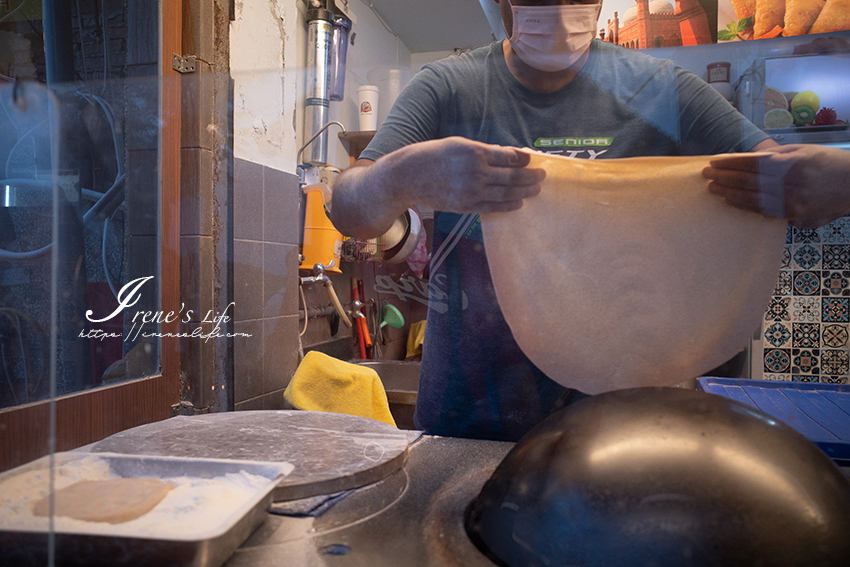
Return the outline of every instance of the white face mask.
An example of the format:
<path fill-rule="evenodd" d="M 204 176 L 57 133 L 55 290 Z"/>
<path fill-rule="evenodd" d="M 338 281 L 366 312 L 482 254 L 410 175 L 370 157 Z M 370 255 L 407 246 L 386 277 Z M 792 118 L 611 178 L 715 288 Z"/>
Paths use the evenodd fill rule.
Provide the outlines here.
<path fill-rule="evenodd" d="M 511 6 L 513 17 L 513 30 L 509 40 L 512 48 L 523 62 L 536 69 L 550 72 L 564 70 L 578 60 L 588 48 L 596 32 L 596 25 L 601 9 L 601 3 L 595 4 L 562 5 L 550 6 Z"/>

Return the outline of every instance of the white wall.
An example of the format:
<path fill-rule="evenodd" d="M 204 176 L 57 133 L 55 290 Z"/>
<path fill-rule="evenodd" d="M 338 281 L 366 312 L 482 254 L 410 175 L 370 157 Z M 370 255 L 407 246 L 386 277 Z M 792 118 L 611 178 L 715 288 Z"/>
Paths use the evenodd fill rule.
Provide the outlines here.
<path fill-rule="evenodd" d="M 303 108 L 306 53 L 306 6 L 303 0 L 256 0 L 237 2 L 230 32 L 231 70 L 234 81 L 234 156 L 291 173 L 296 173 L 296 153 L 306 139 L 304 129 Z M 354 46 L 349 43 L 344 101 L 330 103 L 329 120 L 340 120 L 349 130 L 358 130 L 356 88 L 367 83 L 368 70 L 383 65 L 410 67 L 411 52 L 392 32 L 388 31 L 367 5 L 358 1 L 350 4 L 356 20 L 352 30 L 355 35 Z M 349 159 L 342 145 L 337 139 L 338 128 L 330 127 L 328 161 L 338 167 L 346 167 Z"/>

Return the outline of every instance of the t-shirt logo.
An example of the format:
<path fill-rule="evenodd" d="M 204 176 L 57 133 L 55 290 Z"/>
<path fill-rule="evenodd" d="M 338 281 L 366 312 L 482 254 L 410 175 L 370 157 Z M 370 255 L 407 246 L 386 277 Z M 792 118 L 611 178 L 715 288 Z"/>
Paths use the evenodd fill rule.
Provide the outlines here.
<path fill-rule="evenodd" d="M 595 159 L 600 155 L 608 151 L 608 147 L 612 145 L 614 137 L 568 137 L 546 138 L 540 137 L 534 143 L 534 147 L 549 154 L 562 154 L 572 157 L 579 157 L 587 159 Z M 606 148 L 604 149 L 593 149 L 595 148 Z"/>
<path fill-rule="evenodd" d="M 561 137 L 559 138 L 538 138 L 533 145 L 538 148 L 543 148 L 564 147 L 575 148 L 611 146 L 614 137 Z"/>

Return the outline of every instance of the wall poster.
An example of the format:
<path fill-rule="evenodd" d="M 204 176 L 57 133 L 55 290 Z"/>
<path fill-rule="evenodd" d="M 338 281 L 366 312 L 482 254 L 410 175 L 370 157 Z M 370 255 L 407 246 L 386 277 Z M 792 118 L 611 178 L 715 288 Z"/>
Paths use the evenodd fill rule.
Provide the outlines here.
<path fill-rule="evenodd" d="M 601 39 L 632 49 L 687 46 L 724 42 L 829 33 L 850 30 L 850 0 L 603 0 L 598 32 Z"/>

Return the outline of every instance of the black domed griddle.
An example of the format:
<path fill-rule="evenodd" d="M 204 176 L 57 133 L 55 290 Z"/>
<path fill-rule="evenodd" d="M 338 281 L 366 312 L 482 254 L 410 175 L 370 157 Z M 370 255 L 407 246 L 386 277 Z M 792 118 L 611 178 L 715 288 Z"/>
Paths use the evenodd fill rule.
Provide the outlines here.
<path fill-rule="evenodd" d="M 640 567 L 644 566 L 803 567 L 840 567 L 850 565 L 850 482 L 819 448 L 789 427 L 754 408 L 719 396 L 674 388 L 641 388 L 606 393 L 580 401 L 553 415 L 524 437 L 501 463 L 467 512 L 466 529 L 479 548 L 498 564 L 513 567 L 560 565 Z"/>

